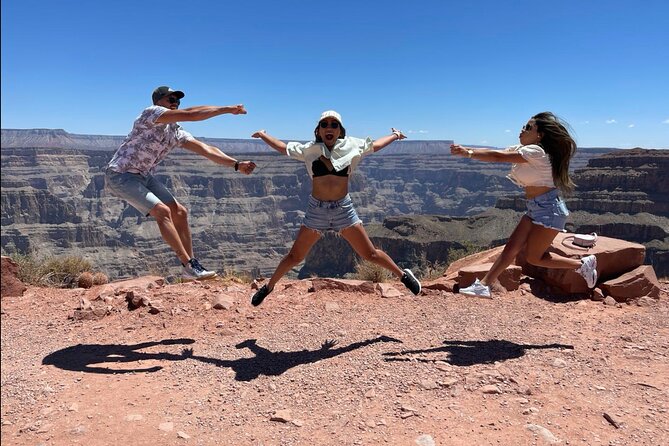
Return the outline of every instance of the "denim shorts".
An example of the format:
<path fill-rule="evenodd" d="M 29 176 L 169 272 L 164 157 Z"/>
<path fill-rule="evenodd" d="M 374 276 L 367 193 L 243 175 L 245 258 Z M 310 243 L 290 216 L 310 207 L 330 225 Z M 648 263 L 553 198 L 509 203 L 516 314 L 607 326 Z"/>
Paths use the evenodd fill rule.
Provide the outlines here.
<path fill-rule="evenodd" d="M 526 200 L 526 204 L 527 210 L 526 215 L 531 219 L 533 223 L 549 228 L 564 232 L 564 229 L 569 212 L 564 201 L 559 197 L 557 188 L 533 198 Z"/>
<path fill-rule="evenodd" d="M 344 198 L 336 201 L 321 201 L 310 195 L 303 225 L 319 232 L 331 230 L 337 232 L 362 222 L 354 209 L 350 195 L 347 194 Z"/>
<path fill-rule="evenodd" d="M 143 214 L 148 216 L 150 212 L 156 204 L 162 203 L 166 204 L 175 203 L 176 199 L 163 184 L 151 175 L 146 176 L 136 173 L 129 172 L 119 173 L 107 168 L 105 175 L 105 182 L 106 188 L 116 196 L 126 201 L 132 206 Z"/>

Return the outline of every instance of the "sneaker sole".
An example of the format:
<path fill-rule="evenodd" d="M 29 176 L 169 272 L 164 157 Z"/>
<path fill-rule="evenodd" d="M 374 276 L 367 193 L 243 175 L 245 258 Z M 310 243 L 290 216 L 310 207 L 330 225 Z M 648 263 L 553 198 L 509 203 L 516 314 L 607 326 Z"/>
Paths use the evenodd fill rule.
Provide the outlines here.
<path fill-rule="evenodd" d="M 494 298 L 491 296 L 487 296 L 470 293 L 464 293 L 460 292 L 458 293 L 469 297 L 475 297 L 483 299 L 491 300 Z"/>
<path fill-rule="evenodd" d="M 207 280 L 218 279 L 219 278 L 218 274 L 214 274 L 214 275 L 198 278 L 190 276 L 182 276 L 182 281 L 192 282 L 197 281 L 203 281 Z"/>

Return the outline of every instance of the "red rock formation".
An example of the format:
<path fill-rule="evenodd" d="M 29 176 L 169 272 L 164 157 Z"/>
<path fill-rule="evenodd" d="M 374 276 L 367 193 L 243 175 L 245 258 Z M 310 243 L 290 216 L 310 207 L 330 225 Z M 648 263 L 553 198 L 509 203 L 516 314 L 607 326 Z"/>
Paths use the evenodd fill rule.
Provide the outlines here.
<path fill-rule="evenodd" d="M 27 287 L 23 283 L 18 277 L 18 265 L 10 258 L 2 255 L 1 260 L 1 297 L 10 297 L 22 296 Z"/>

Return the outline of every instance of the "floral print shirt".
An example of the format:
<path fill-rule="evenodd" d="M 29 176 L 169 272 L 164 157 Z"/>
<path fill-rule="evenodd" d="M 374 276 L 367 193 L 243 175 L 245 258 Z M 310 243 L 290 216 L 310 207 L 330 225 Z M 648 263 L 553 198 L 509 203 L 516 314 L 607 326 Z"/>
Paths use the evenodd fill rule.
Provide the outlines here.
<path fill-rule="evenodd" d="M 112 158 L 108 165 L 111 170 L 121 173 L 129 172 L 136 173 L 146 176 L 154 173 L 157 165 L 167 156 L 172 149 L 194 139 L 192 135 L 184 130 L 178 123 L 161 124 L 155 122 L 168 108 L 154 105 L 144 109 L 134 122 L 132 129 Z"/>

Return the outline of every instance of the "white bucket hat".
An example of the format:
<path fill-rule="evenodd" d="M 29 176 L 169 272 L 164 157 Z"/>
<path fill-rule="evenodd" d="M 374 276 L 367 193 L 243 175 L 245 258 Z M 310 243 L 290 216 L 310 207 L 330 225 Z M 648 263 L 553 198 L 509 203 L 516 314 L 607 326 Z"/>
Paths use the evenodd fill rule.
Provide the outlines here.
<path fill-rule="evenodd" d="M 326 118 L 333 118 L 337 120 L 343 128 L 343 123 L 340 114 L 333 110 L 327 110 L 322 113 L 320 118 L 318 122 L 320 123 L 320 122 Z"/>

